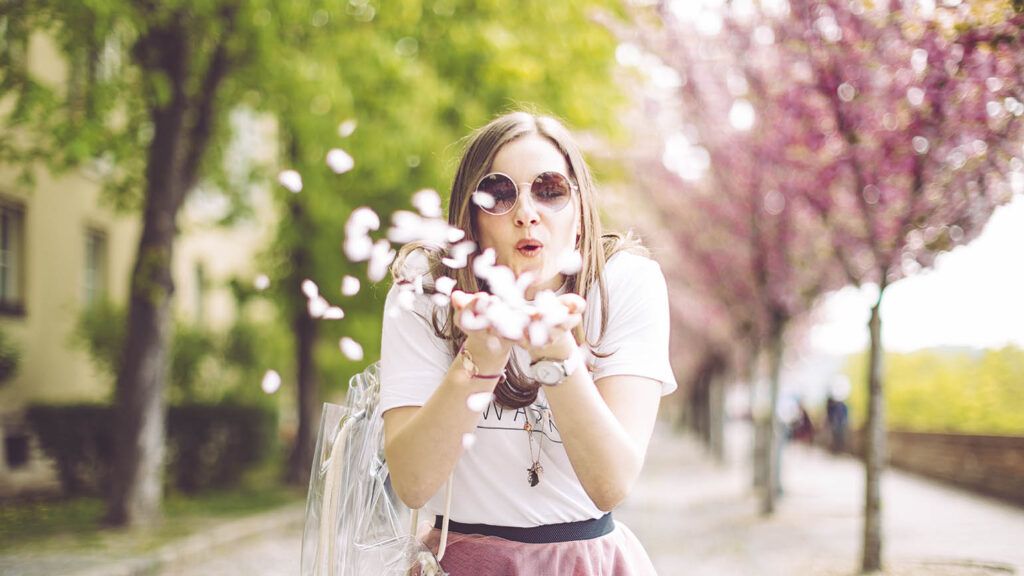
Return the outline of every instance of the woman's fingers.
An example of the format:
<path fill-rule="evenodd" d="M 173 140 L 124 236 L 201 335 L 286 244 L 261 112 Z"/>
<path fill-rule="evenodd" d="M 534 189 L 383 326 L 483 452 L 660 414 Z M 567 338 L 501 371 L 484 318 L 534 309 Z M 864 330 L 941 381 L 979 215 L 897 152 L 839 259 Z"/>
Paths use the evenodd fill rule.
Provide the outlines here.
<path fill-rule="evenodd" d="M 454 317 L 455 323 L 466 333 L 482 331 L 487 329 L 489 324 L 483 314 L 483 309 L 480 303 L 487 295 L 483 293 L 470 294 L 460 291 L 453 291 L 451 297 L 452 304 L 455 312 Z"/>
<path fill-rule="evenodd" d="M 454 290 L 451 294 L 451 301 L 456 310 L 460 310 L 464 308 L 473 300 L 475 295 L 464 292 L 460 290 Z"/>
<path fill-rule="evenodd" d="M 565 305 L 571 315 L 581 315 L 586 307 L 586 300 L 579 295 L 574 293 L 569 293 L 558 296 L 558 300 L 564 305 Z"/>
<path fill-rule="evenodd" d="M 574 293 L 559 295 L 556 306 L 564 307 L 564 311 L 548 310 L 548 321 L 552 320 L 549 314 L 553 313 L 560 319 L 553 325 L 544 322 L 544 314 L 540 309 L 533 317 L 533 321 L 530 326 L 526 326 L 521 337 L 514 339 L 498 330 L 489 317 L 488 310 L 498 297 L 485 292 L 469 293 L 456 290 L 451 293 L 451 301 L 455 311 L 455 323 L 466 333 L 485 332 L 509 342 L 515 342 L 527 347 L 542 347 L 554 342 L 581 323 L 583 311 L 586 307 L 586 300 Z"/>

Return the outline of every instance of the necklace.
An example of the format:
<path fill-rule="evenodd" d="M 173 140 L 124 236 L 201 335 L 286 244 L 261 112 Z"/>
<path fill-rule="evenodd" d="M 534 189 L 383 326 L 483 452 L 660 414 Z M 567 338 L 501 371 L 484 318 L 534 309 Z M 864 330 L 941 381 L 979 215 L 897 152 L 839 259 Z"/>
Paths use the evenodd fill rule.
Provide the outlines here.
<path fill-rule="evenodd" d="M 538 486 L 543 472 L 543 467 L 540 462 L 541 450 L 545 436 L 545 430 L 548 426 L 550 415 L 550 409 L 546 406 L 536 405 L 527 410 L 527 420 L 523 428 L 527 432 L 530 451 L 531 467 L 527 468 L 527 481 L 531 487 Z M 537 445 L 536 454 L 534 451 L 534 435 L 537 426 L 540 426 L 540 436 L 537 440 Z M 530 422 L 530 415 L 531 411 L 537 413 L 534 424 Z"/>

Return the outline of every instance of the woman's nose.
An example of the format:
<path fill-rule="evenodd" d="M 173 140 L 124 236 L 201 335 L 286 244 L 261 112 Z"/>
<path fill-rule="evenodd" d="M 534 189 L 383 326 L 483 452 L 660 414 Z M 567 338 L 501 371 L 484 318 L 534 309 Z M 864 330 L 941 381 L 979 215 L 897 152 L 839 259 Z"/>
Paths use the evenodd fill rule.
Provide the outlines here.
<path fill-rule="evenodd" d="M 516 207 L 514 216 L 516 225 L 522 227 L 536 225 L 539 221 L 539 215 L 534 204 L 531 191 L 524 194 L 520 193 Z"/>

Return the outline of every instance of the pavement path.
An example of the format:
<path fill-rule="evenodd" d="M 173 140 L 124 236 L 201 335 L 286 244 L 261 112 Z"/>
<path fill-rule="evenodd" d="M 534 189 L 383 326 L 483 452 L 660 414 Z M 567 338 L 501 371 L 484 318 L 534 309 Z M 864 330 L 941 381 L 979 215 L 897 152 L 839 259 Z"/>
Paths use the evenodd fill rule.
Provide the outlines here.
<path fill-rule="evenodd" d="M 727 435 L 727 463 L 714 463 L 695 440 L 657 427 L 642 477 L 628 500 L 615 512 L 618 520 L 628 524 L 648 550 L 661 576 L 799 575 L 846 576 L 857 573 L 862 529 L 863 467 L 853 458 L 832 455 L 801 445 L 789 445 L 784 452 L 782 482 L 785 491 L 772 518 L 758 515 L 758 502 L 749 489 L 749 430 L 742 424 L 732 424 Z M 883 478 L 884 518 L 886 576 L 976 576 L 1024 573 L 1024 509 L 891 469 Z M 235 576 L 286 576 L 298 574 L 302 506 L 294 506 L 201 533 L 161 550 L 156 558 L 122 558 L 115 562 L 97 557 L 65 557 L 58 553 L 30 558 L 0 557 L 0 576 L 84 575 Z"/>
<path fill-rule="evenodd" d="M 758 501 L 750 491 L 749 428 L 735 423 L 728 432 L 728 463 L 720 466 L 710 462 L 694 439 L 673 436 L 663 429 L 657 430 L 643 475 L 630 498 L 615 515 L 627 522 L 648 549 L 661 575 L 848 575 L 857 573 L 860 557 L 864 479 L 863 465 L 852 457 L 836 456 L 802 445 L 789 445 L 784 452 L 782 482 L 785 492 L 771 518 L 758 515 Z M 942 575 L 1024 574 L 1024 509 L 891 469 L 883 475 L 883 554 L 888 574 Z"/>
<path fill-rule="evenodd" d="M 857 460 L 798 445 L 789 445 L 784 453 L 782 482 L 785 490 L 775 515 L 766 519 L 757 514 L 758 502 L 749 489 L 751 475 L 747 463 L 749 430 L 742 424 L 732 424 L 728 434 L 728 463 L 714 463 L 694 439 L 673 434 L 666 427 L 657 428 L 644 472 L 630 498 L 616 512 L 617 519 L 628 524 L 648 549 L 661 576 L 786 575 L 852 575 L 858 571 L 862 526 L 863 468 Z M 983 497 L 891 469 L 883 478 L 886 575 L 963 576 L 1024 573 L 1024 509 Z M 165 568 L 161 576 L 233 576 L 288 575 L 297 573 L 300 528 L 293 526 L 260 536 L 206 558 L 193 558 Z"/>

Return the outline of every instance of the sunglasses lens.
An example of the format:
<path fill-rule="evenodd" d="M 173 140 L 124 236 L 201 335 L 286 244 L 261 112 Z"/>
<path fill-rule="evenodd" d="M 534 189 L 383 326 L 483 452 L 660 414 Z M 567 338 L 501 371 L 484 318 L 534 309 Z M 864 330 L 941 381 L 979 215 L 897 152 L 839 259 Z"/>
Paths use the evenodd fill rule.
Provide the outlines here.
<path fill-rule="evenodd" d="M 552 211 L 556 211 L 565 207 L 569 202 L 572 190 L 570 182 L 567 177 L 557 172 L 546 172 L 537 176 L 532 185 L 531 190 L 534 200 L 540 205 Z"/>
<path fill-rule="evenodd" d="M 474 196 L 474 202 L 486 212 L 493 214 L 503 214 L 512 209 L 516 202 L 517 196 L 517 189 L 515 183 L 509 178 L 502 174 L 489 174 L 482 179 Z"/>

